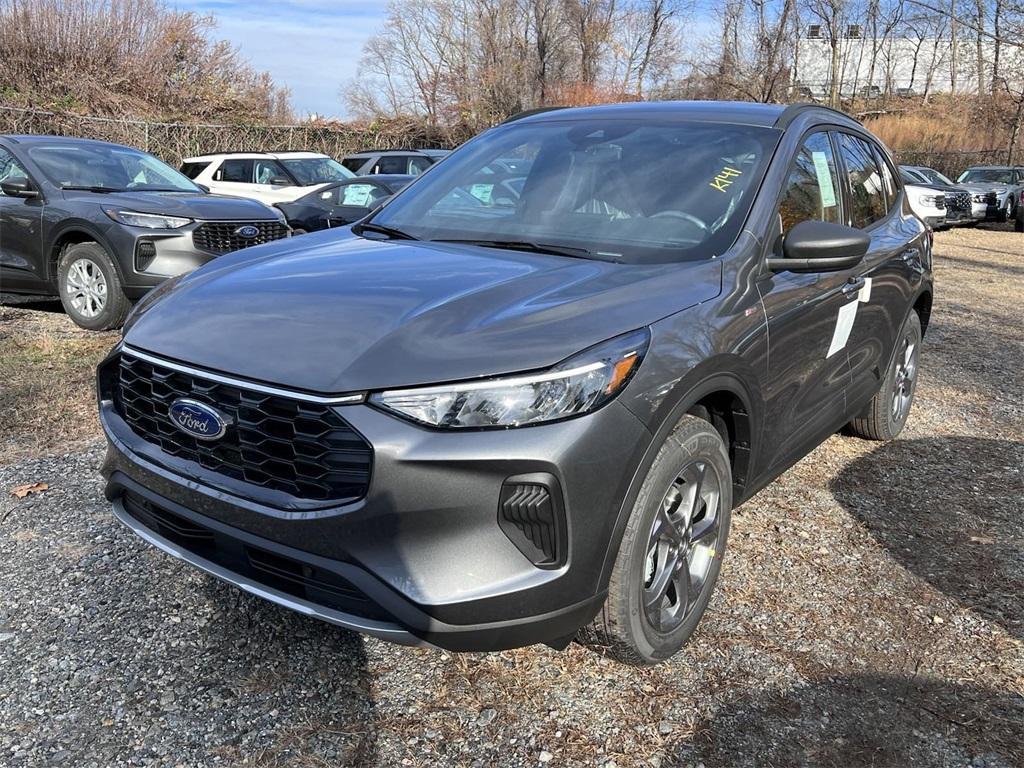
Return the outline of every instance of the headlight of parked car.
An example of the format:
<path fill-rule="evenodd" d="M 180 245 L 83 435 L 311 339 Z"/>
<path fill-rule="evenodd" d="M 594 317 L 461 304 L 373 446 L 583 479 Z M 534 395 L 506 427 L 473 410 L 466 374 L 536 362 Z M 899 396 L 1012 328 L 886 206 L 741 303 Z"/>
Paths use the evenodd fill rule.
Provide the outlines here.
<path fill-rule="evenodd" d="M 944 204 L 944 195 L 930 195 L 926 194 L 918 196 L 920 204 L 930 207 L 935 207 Z"/>
<path fill-rule="evenodd" d="M 644 329 L 620 336 L 590 348 L 546 371 L 493 379 L 380 392 L 371 395 L 370 402 L 407 419 L 434 427 L 449 428 L 504 428 L 531 425 L 574 417 L 594 411 L 614 398 L 625 386 L 638 368 L 650 342 L 650 332 Z"/>
<path fill-rule="evenodd" d="M 113 220 L 124 225 L 154 229 L 175 229 L 183 227 L 192 222 L 190 218 L 143 213 L 126 210 L 110 209 L 105 209 L 105 213 Z"/>
<path fill-rule="evenodd" d="M 988 195 L 983 193 L 973 194 L 972 198 L 973 202 L 978 203 L 988 203 Z"/>

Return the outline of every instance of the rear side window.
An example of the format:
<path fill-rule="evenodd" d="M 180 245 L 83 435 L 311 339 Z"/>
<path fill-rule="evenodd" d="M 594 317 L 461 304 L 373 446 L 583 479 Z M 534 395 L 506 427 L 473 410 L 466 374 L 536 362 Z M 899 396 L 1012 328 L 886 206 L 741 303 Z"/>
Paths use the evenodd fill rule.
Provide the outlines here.
<path fill-rule="evenodd" d="M 341 161 L 341 163 L 345 168 L 354 173 L 358 172 L 361 167 L 365 164 L 367 158 L 346 158 Z"/>
<path fill-rule="evenodd" d="M 194 180 L 211 164 L 208 162 L 186 162 L 181 165 L 180 172 L 189 178 Z"/>
<path fill-rule="evenodd" d="M 838 178 L 835 157 L 827 133 L 819 132 L 807 137 L 794 162 L 779 209 L 784 234 L 801 221 L 822 221 L 841 224 L 841 211 L 838 194 Z"/>
<path fill-rule="evenodd" d="M 885 157 L 884 153 L 877 145 L 873 145 L 876 161 L 881 171 L 886 204 L 886 211 L 891 210 L 894 204 L 899 191 L 900 186 L 892 171 L 891 167 Z"/>
<path fill-rule="evenodd" d="M 408 173 L 410 156 L 403 155 L 401 156 L 384 156 L 379 159 L 374 168 L 374 173 L 383 174 L 404 174 Z"/>
<path fill-rule="evenodd" d="M 252 183 L 253 177 L 253 159 L 228 159 L 223 161 L 221 165 L 215 173 L 214 178 L 217 181 L 247 183 Z"/>
<path fill-rule="evenodd" d="M 850 194 L 850 208 L 851 226 L 858 228 L 866 228 L 883 218 L 887 212 L 886 194 L 882 175 L 869 144 L 857 137 L 844 133 L 838 134 L 840 152 L 845 168 Z"/>
<path fill-rule="evenodd" d="M 256 184 L 266 185 L 270 184 L 273 179 L 288 179 L 287 174 L 275 160 L 256 160 L 254 163 L 254 178 Z"/>

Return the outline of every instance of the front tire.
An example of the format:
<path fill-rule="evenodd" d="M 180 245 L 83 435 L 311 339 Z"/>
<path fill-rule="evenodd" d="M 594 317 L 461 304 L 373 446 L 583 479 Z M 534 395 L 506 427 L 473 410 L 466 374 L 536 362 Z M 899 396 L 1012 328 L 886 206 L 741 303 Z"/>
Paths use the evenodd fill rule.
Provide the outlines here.
<path fill-rule="evenodd" d="M 881 387 L 860 415 L 851 421 L 849 426 L 853 433 L 865 439 L 887 441 L 896 437 L 904 427 L 913 403 L 917 380 L 919 354 L 922 338 L 922 328 L 920 319 L 916 311 L 912 311 L 905 322 L 897 341 L 897 345 Z"/>
<path fill-rule="evenodd" d="M 644 481 L 628 521 L 613 568 L 605 604 L 593 622 L 581 631 L 580 641 L 602 649 L 621 662 L 648 666 L 671 657 L 689 640 L 705 611 L 719 574 L 731 517 L 732 495 L 731 468 L 725 443 L 716 429 L 707 422 L 689 414 L 683 418 L 661 448 Z"/>
<path fill-rule="evenodd" d="M 87 242 L 73 245 L 65 249 L 58 264 L 58 286 L 60 298 L 66 312 L 76 324 L 83 328 L 100 331 L 118 328 L 122 326 L 132 304 L 125 294 L 117 271 L 105 249 L 97 243 Z"/>

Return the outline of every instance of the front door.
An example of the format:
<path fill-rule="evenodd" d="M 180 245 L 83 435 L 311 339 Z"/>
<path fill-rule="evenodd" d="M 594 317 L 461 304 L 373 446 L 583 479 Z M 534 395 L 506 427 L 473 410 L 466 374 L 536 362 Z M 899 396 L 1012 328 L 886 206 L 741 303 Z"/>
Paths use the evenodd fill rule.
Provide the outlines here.
<path fill-rule="evenodd" d="M 0 285 L 9 290 L 47 292 L 45 261 L 42 257 L 42 217 L 44 205 L 41 197 L 30 198 L 8 197 L 0 189 Z M 0 181 L 17 178 L 29 178 L 27 171 L 7 149 L 0 147 Z"/>
<path fill-rule="evenodd" d="M 769 471 L 788 465 L 845 422 L 847 391 L 851 381 L 849 358 L 847 351 L 850 305 L 858 300 L 852 271 L 821 273 L 767 272 L 758 283 L 767 318 L 769 351 L 765 393 L 767 410 L 763 443 L 771 453 L 766 462 Z M 775 256 L 781 256 L 783 240 L 791 228 L 802 221 L 817 220 L 843 224 L 842 194 L 835 153 L 827 131 L 815 131 L 806 137 L 792 164 L 790 174 L 778 208 L 779 235 L 772 247 Z"/>

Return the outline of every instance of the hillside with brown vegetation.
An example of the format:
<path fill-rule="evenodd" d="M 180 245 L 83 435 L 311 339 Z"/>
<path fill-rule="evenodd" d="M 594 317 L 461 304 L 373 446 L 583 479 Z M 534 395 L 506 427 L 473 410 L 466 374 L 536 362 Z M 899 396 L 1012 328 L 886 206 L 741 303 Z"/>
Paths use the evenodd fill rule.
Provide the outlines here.
<path fill-rule="evenodd" d="M 277 86 L 267 73 L 257 72 L 242 59 L 233 45 L 213 38 L 214 19 L 178 10 L 159 0 L 0 0 L 0 105 L 109 116 L 227 122 L 285 121 L 291 117 L 287 90 Z"/>

